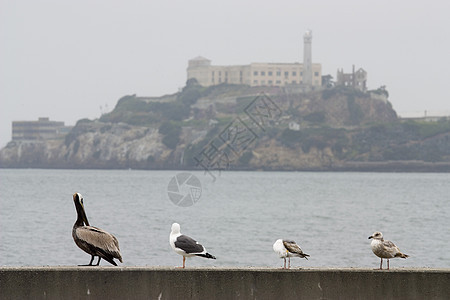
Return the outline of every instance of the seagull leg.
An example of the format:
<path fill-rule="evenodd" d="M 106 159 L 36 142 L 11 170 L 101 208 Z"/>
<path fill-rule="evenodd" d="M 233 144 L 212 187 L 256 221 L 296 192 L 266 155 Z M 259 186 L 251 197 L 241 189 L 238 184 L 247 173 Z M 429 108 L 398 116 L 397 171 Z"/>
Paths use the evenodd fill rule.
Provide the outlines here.
<path fill-rule="evenodd" d="M 389 259 L 387 259 L 387 266 L 388 266 L 387 270 L 389 270 Z"/>
<path fill-rule="evenodd" d="M 183 255 L 183 263 L 182 267 L 177 267 L 175 268 L 180 268 L 184 269 L 185 267 L 185 259 L 186 259 Z"/>
<path fill-rule="evenodd" d="M 383 261 L 381 257 L 380 268 L 381 271 L 382 269 L 382 263 Z"/>
<path fill-rule="evenodd" d="M 284 258 L 284 265 L 283 269 L 286 269 L 286 259 L 284 256 L 283 260 Z"/>
<path fill-rule="evenodd" d="M 96 266 L 100 266 L 99 265 L 101 258 L 99 255 L 98 260 Z"/>
<path fill-rule="evenodd" d="M 290 257 L 288 257 L 288 269 L 290 269 Z"/>

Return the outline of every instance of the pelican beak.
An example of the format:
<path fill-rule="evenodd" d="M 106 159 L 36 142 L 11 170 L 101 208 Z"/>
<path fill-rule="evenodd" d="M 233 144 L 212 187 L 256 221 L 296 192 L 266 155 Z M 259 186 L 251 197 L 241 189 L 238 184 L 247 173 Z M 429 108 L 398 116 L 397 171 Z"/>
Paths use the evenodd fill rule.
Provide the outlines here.
<path fill-rule="evenodd" d="M 85 212 L 84 206 L 81 195 L 79 193 L 75 193 L 73 196 L 73 200 L 74 200 L 76 208 L 80 215 L 84 223 L 88 226 L 90 226 L 87 216 Z"/>
<path fill-rule="evenodd" d="M 82 204 L 81 203 L 82 207 L 82 216 L 84 223 L 88 226 L 90 226 L 89 222 L 87 218 L 87 216 L 84 209 L 84 205 Z"/>

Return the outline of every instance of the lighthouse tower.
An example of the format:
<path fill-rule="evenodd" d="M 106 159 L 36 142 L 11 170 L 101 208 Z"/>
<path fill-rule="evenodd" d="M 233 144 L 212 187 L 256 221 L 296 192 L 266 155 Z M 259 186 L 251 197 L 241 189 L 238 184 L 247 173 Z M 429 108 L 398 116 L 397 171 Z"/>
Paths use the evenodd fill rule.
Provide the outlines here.
<path fill-rule="evenodd" d="M 308 86 L 312 86 L 312 49 L 311 45 L 312 41 L 312 32 L 311 30 L 307 30 L 304 35 L 304 49 L 303 70 L 303 74 L 302 76 L 303 80 L 303 84 Z"/>

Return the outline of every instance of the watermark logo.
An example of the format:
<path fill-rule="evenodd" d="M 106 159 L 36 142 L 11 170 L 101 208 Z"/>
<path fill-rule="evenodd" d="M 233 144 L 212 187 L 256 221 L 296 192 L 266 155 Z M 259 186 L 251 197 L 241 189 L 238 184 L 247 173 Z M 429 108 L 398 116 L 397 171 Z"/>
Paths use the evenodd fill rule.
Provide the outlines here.
<path fill-rule="evenodd" d="M 244 108 L 245 118 L 237 117 L 231 122 L 216 136 L 193 158 L 197 167 L 201 167 L 207 173 L 212 177 L 213 181 L 217 180 L 215 172 L 220 172 L 229 168 L 233 162 L 236 162 L 246 149 L 252 144 L 265 132 L 267 128 L 272 126 L 281 120 L 282 112 L 278 105 L 269 97 L 265 93 L 261 93 Z"/>
<path fill-rule="evenodd" d="M 272 126 L 273 123 L 277 122 L 281 119 L 282 115 L 282 111 L 276 103 L 269 97 L 264 93 L 260 93 L 244 110 L 245 114 L 264 132 L 266 131 L 266 128 Z"/>
<path fill-rule="evenodd" d="M 167 188 L 169 198 L 175 205 L 183 207 L 188 207 L 193 205 L 199 201 L 202 193 L 202 189 L 200 180 L 194 175 L 190 173 L 184 172 L 183 173 L 179 173 L 171 179 L 168 185 L 168 190 Z"/>

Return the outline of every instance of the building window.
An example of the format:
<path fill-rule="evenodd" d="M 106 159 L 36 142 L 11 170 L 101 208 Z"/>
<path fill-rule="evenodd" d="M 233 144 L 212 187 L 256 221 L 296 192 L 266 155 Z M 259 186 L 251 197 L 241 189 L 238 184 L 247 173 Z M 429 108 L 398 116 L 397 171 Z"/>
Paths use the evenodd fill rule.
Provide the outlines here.
<path fill-rule="evenodd" d="M 258 71 L 254 71 L 253 74 L 255 76 L 257 76 L 258 75 Z"/>
<path fill-rule="evenodd" d="M 261 76 L 265 76 L 265 71 L 261 71 Z"/>
<path fill-rule="evenodd" d="M 319 76 L 319 73 L 318 72 L 314 72 L 314 76 L 317 76 L 315 77 Z"/>
<path fill-rule="evenodd" d="M 212 71 L 212 77 L 214 77 L 214 71 Z"/>
<path fill-rule="evenodd" d="M 261 83 L 261 85 L 264 85 L 265 84 L 265 80 L 262 80 Z"/>
<path fill-rule="evenodd" d="M 258 80 L 254 80 L 253 82 L 254 84 L 258 84 Z"/>
<path fill-rule="evenodd" d="M 281 82 L 282 81 L 278 80 L 277 79 L 276 84 L 281 84 Z"/>
<path fill-rule="evenodd" d="M 292 76 L 296 76 L 298 74 L 294 71 L 292 71 Z"/>
<path fill-rule="evenodd" d="M 268 82 L 269 85 L 272 85 L 273 83 L 272 79 L 271 81 L 270 79 Z"/>
<path fill-rule="evenodd" d="M 268 76 L 272 76 L 273 74 L 272 70 L 271 72 L 270 70 L 268 73 Z"/>
<path fill-rule="evenodd" d="M 276 74 L 277 76 L 281 76 L 281 71 L 277 71 Z"/>
<path fill-rule="evenodd" d="M 303 76 L 303 72 L 300 72 L 300 75 Z"/>
<path fill-rule="evenodd" d="M 293 79 L 292 84 L 296 84 L 296 81 L 294 80 Z"/>
<path fill-rule="evenodd" d="M 289 73 L 288 71 L 285 71 L 284 74 L 285 77 L 288 77 Z"/>

